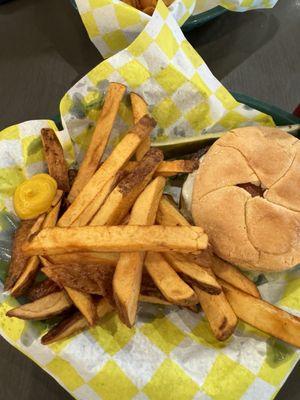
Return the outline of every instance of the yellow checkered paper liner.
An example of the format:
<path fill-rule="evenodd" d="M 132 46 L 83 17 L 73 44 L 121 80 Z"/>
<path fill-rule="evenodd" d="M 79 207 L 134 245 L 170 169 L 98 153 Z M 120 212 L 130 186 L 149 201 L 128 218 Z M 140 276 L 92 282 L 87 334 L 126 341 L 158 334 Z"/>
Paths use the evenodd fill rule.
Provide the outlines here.
<path fill-rule="evenodd" d="M 143 12 L 127 4 L 120 0 L 75 0 L 78 9 L 84 24 L 91 40 L 104 58 L 107 58 L 115 54 L 124 49 L 132 43 L 142 31 L 151 19 L 151 17 Z M 198 14 L 220 5 L 232 11 L 244 11 L 257 8 L 268 8 L 273 7 L 277 0 L 176 0 L 170 5 L 169 9 L 174 19 L 178 22 L 180 26 L 193 14 Z"/>
<path fill-rule="evenodd" d="M 195 8 L 193 14 L 196 15 L 203 12 L 207 11 L 217 6 L 221 6 L 231 11 L 243 12 L 248 10 L 255 9 L 268 8 L 272 8 L 276 4 L 278 0 L 196 0 Z"/>
<path fill-rule="evenodd" d="M 103 57 L 107 58 L 129 46 L 143 30 L 151 19 L 151 17 L 143 12 L 127 4 L 120 0 L 75 0 L 77 7 L 90 38 Z M 176 19 L 181 26 L 193 12 L 195 6 L 196 0 L 175 0 L 169 9 L 174 19 Z"/>
<path fill-rule="evenodd" d="M 149 106 L 149 110 L 157 122 L 157 127 L 153 132 L 151 139 L 154 144 L 166 145 L 196 138 L 206 140 L 211 133 L 225 131 L 234 127 L 257 124 L 268 125 L 273 125 L 272 118 L 262 113 L 238 103 L 219 81 L 215 78 L 203 60 L 185 38 L 179 26 L 166 6 L 160 1 L 150 21 L 142 32 L 131 45 L 117 54 L 102 62 L 70 89 L 61 101 L 60 109 L 64 126 L 69 132 L 75 144 L 76 153 L 80 155 L 87 145 L 101 106 L 103 90 L 106 88 L 108 81 L 123 83 L 128 87 L 128 91 L 134 91 L 143 97 Z M 107 150 L 108 154 L 118 140 L 120 132 L 125 132 L 132 122 L 129 98 L 122 103 L 118 119 L 112 132 L 112 137 Z"/>

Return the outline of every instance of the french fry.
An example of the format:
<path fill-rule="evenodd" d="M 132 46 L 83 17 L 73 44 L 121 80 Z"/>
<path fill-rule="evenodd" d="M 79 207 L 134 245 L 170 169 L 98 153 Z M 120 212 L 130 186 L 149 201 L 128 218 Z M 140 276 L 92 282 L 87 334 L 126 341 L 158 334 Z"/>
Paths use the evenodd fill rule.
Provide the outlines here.
<path fill-rule="evenodd" d="M 97 317 L 96 308 L 94 303 L 90 294 L 84 293 L 67 286 L 64 286 L 64 288 L 74 304 L 85 318 L 90 326 L 94 325 L 97 319 Z"/>
<path fill-rule="evenodd" d="M 202 308 L 208 320 L 210 326 L 215 337 L 219 340 L 226 340 L 233 332 L 237 323 L 237 319 L 222 290 L 219 294 L 210 294 L 200 289 L 199 286 L 194 285 L 193 288 L 196 293 Z M 172 203 L 165 196 L 161 199 L 157 215 L 157 221 L 161 224 L 184 226 L 189 226 L 188 222 L 180 213 Z M 205 271 L 204 267 L 202 271 Z"/>
<path fill-rule="evenodd" d="M 87 320 L 88 324 L 92 326 L 96 320 L 96 307 L 92 298 L 91 294 L 78 290 L 77 288 L 71 287 L 65 284 L 60 282 L 57 278 L 58 273 L 57 275 L 53 270 L 51 274 L 50 271 L 53 266 L 45 257 L 39 257 L 43 265 L 43 271 L 48 273 L 48 277 L 56 279 L 56 283 L 62 286 L 65 290 L 71 299 L 74 304 Z M 72 287 L 72 283 L 74 284 L 74 277 L 69 275 L 70 282 Z"/>
<path fill-rule="evenodd" d="M 69 337 L 80 332 L 85 329 L 88 328 L 88 324 L 85 318 L 78 311 L 76 313 L 66 319 L 63 320 L 51 329 L 43 336 L 41 340 L 42 344 L 47 345 L 55 342 Z M 114 309 L 107 300 L 108 299 L 102 298 L 98 303 L 96 307 L 97 319 L 98 323 L 101 318 L 102 318 Z"/>
<path fill-rule="evenodd" d="M 164 256 L 168 262 L 176 272 L 184 276 L 187 280 L 192 282 L 203 290 L 213 295 L 219 294 L 222 290 L 216 279 L 209 269 L 203 268 L 187 259 L 184 255 L 177 253 L 165 253 Z"/>
<path fill-rule="evenodd" d="M 212 270 L 217 277 L 222 279 L 241 290 L 255 297 L 260 298 L 260 294 L 255 284 L 248 278 L 237 268 L 231 264 L 222 260 L 218 257 L 213 254 L 209 254 L 209 260 L 208 258 L 209 265 Z M 203 259 L 206 255 L 205 256 L 204 252 L 196 255 L 197 256 L 192 256 L 195 261 L 199 265 L 203 265 Z"/>
<path fill-rule="evenodd" d="M 107 265 L 114 266 L 117 264 L 119 257 L 119 253 L 115 253 L 83 252 L 74 252 L 72 253 L 68 253 L 52 255 L 46 256 L 47 260 L 54 264 L 73 264 L 84 265 L 88 264 L 93 265 Z"/>
<path fill-rule="evenodd" d="M 155 10 L 155 7 L 154 6 L 150 6 L 148 7 L 147 7 L 142 10 L 144 13 L 149 15 L 152 16 Z"/>
<path fill-rule="evenodd" d="M 84 226 L 89 224 L 89 223 L 100 208 L 104 203 L 109 195 L 115 187 L 116 183 L 116 181 L 115 176 L 107 181 L 100 193 L 97 195 L 93 202 L 89 204 L 86 208 L 72 224 L 72 226 Z"/>
<path fill-rule="evenodd" d="M 61 290 L 59 286 L 54 282 L 49 279 L 46 279 L 42 281 L 35 284 L 31 287 L 27 293 L 27 297 L 32 301 L 34 301 L 51 294 L 55 292 L 57 292 Z"/>
<path fill-rule="evenodd" d="M 292 315 L 285 311 L 261 299 L 252 296 L 236 288 L 223 280 L 219 280 L 223 288 L 225 295 L 238 318 L 252 326 L 262 331 L 299 348 L 300 346 L 300 318 Z"/>
<path fill-rule="evenodd" d="M 41 129 L 41 137 L 44 151 L 44 155 L 47 163 L 49 174 L 56 180 L 58 189 L 59 189 L 65 192 L 69 192 L 70 188 L 68 172 L 68 167 L 65 160 L 64 155 L 63 149 L 58 139 L 56 134 L 53 129 L 47 128 Z"/>
<path fill-rule="evenodd" d="M 146 295 L 140 294 L 139 297 L 139 301 L 145 303 L 157 304 L 160 305 L 172 306 L 175 305 L 168 301 L 163 299 L 163 298 L 152 295 Z"/>
<path fill-rule="evenodd" d="M 114 298 L 117 306 L 119 317 L 127 326 L 131 327 L 135 321 L 138 302 L 138 297 L 140 293 L 143 265 L 145 254 L 142 248 L 136 248 L 140 252 L 121 253 L 116 268 L 113 279 L 113 288 Z M 159 176 L 147 186 L 137 199 L 132 209 L 129 221 L 129 225 L 131 224 L 150 225 L 154 223 L 159 202 L 165 183 L 165 179 Z"/>
<path fill-rule="evenodd" d="M 111 284 L 114 270 L 110 266 L 100 265 L 89 265 L 81 266 L 76 264 L 62 265 L 53 265 L 49 264 L 42 269 L 42 272 L 60 286 L 67 286 L 85 293 L 106 296 L 111 290 Z"/>
<path fill-rule="evenodd" d="M 207 236 L 200 227 L 189 226 L 179 227 L 153 225 L 151 226 L 137 226 L 123 225 L 121 226 L 93 226 L 70 228 L 62 228 L 56 227 L 49 229 L 44 229 L 32 239 L 32 241 L 23 245 L 23 251 L 25 255 L 47 255 L 81 251 L 85 252 L 89 251 L 96 252 L 128 252 L 143 251 L 166 252 L 172 251 L 187 252 L 192 252 L 205 249 L 207 246 L 208 240 Z"/>
<path fill-rule="evenodd" d="M 96 197 L 101 191 L 106 183 L 118 173 L 134 153 L 140 144 L 150 133 L 156 124 L 154 120 L 147 116 L 145 116 L 131 129 L 114 149 L 110 155 L 95 173 L 91 179 L 86 184 L 70 206 L 59 220 L 58 225 L 65 227 L 69 226 L 74 222 L 90 203 L 92 203 Z"/>
<path fill-rule="evenodd" d="M 172 267 L 180 274 L 182 274 L 190 280 L 191 280 L 201 288 L 211 294 L 217 294 L 221 292 L 221 288 L 210 269 L 201 267 L 184 255 L 176 253 L 166 253 L 165 257 Z M 156 219 L 161 224 L 166 224 L 170 226 L 191 226 L 188 222 L 168 199 L 164 196 L 160 202 Z"/>
<path fill-rule="evenodd" d="M 97 122 L 87 151 L 82 162 L 68 197 L 68 200 L 71 204 L 89 180 L 90 180 L 97 169 L 107 144 L 113 125 L 117 115 L 120 104 L 126 90 L 124 85 L 117 83 L 110 83 L 105 98 L 104 103 Z"/>
<path fill-rule="evenodd" d="M 165 195 L 163 195 L 158 208 L 156 220 L 160 225 L 171 226 L 190 226 L 189 222 L 184 217 L 171 202 Z"/>
<path fill-rule="evenodd" d="M 60 292 L 55 292 L 44 297 L 34 301 L 30 303 L 25 304 L 13 309 L 9 310 L 6 315 L 9 317 L 15 317 L 20 319 L 29 320 L 45 320 L 60 314 L 72 307 L 72 302 L 64 291 L 58 291 Z"/>
<path fill-rule="evenodd" d="M 8 274 L 5 281 L 4 290 L 8 291 L 15 285 L 25 268 L 28 262 L 28 257 L 23 253 L 22 248 L 23 244 L 27 241 L 27 238 L 32 228 L 35 223 L 35 220 L 25 220 L 21 222 L 19 227 L 14 234 L 11 261 L 9 267 Z"/>
<path fill-rule="evenodd" d="M 179 174 L 187 173 L 191 173 L 192 172 L 198 168 L 198 161 L 196 160 L 176 160 L 172 161 L 164 161 L 160 164 L 155 172 L 155 176 L 159 176 L 170 177 Z M 126 172 L 130 172 L 136 167 L 137 163 L 136 161 L 131 161 L 126 164 L 124 171 L 125 170 Z"/>
<path fill-rule="evenodd" d="M 31 285 L 35 278 L 39 269 L 40 263 L 39 257 L 33 256 L 29 258 L 23 271 L 14 285 L 10 290 L 10 294 L 15 297 L 18 297 L 26 293 L 26 292 Z M 54 227 L 56 223 L 58 216 L 61 204 L 61 199 L 56 204 L 57 199 L 51 204 L 55 204 L 53 208 L 48 212 L 43 221 L 43 228 Z M 31 236 L 35 230 L 31 230 L 30 234 Z M 59 193 L 62 195 L 62 192 Z"/>
<path fill-rule="evenodd" d="M 144 116 L 148 114 L 148 107 L 146 103 L 143 99 L 143 98 L 138 95 L 134 92 L 130 93 L 130 97 L 132 106 L 133 118 L 135 124 Z M 151 144 L 150 137 L 147 137 L 140 145 L 137 150 L 136 153 L 136 161 L 140 161 L 148 151 L 150 148 Z"/>
<path fill-rule="evenodd" d="M 163 154 L 160 149 L 151 148 L 146 154 L 142 160 L 138 163 L 136 168 L 122 180 L 110 194 L 103 205 L 89 224 L 93 226 L 108 225 L 118 225 L 125 217 L 138 196 L 144 189 L 150 181 L 157 167 L 163 159 Z"/>
<path fill-rule="evenodd" d="M 42 344 L 47 345 L 62 340 L 79 333 L 84 330 L 88 328 L 88 324 L 85 318 L 78 311 L 70 317 L 68 317 L 60 322 L 52 328 L 43 336 L 41 340 Z M 97 323 L 101 323 L 101 318 L 113 311 L 113 307 L 106 298 L 102 298 L 98 303 L 96 307 L 97 311 Z M 144 295 L 139 295 L 139 301 L 147 303 L 164 305 L 169 306 L 172 304 L 156 296 Z"/>
<path fill-rule="evenodd" d="M 208 321 L 211 329 L 214 335 L 218 340 L 223 341 L 227 339 L 231 336 L 234 331 L 237 324 L 238 320 L 235 314 L 227 300 L 223 292 L 222 292 L 217 295 L 212 295 L 202 290 L 199 287 L 195 286 L 193 288 L 197 295 L 201 306 Z"/>
<path fill-rule="evenodd" d="M 145 266 L 148 273 L 151 277 L 155 283 L 158 288 L 169 302 L 180 305 L 185 306 L 198 303 L 198 301 L 194 291 L 183 281 L 168 263 L 160 253 L 148 252 L 145 259 Z"/>

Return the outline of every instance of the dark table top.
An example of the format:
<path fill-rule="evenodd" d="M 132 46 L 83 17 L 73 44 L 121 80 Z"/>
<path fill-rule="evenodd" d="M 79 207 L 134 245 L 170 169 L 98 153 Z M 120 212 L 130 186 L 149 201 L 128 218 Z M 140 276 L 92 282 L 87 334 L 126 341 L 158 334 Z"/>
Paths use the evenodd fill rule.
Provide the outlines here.
<path fill-rule="evenodd" d="M 71 6 L 69 0 L 14 0 L 0 6 L 0 130 L 7 126 L 30 119 L 51 118 L 58 113 L 58 103 L 65 91 L 89 70 L 101 61 L 101 57 L 89 40 L 78 14 Z M 292 111 L 300 101 L 300 49 L 299 45 L 300 29 L 300 5 L 298 0 L 280 0 L 273 10 L 259 10 L 246 13 L 228 13 L 188 34 L 187 38 L 205 60 L 218 79 L 222 81 L 228 89 L 253 96 L 278 106 L 288 111 Z M 28 400 L 44 398 L 48 400 L 66 400 L 71 398 L 55 381 L 32 362 L 0 338 L 0 375 L 1 399 L 10 400 Z M 299 364 L 277 396 L 276 400 L 288 399 L 293 400 L 299 399 L 300 383 L 299 378 L 300 366 Z"/>

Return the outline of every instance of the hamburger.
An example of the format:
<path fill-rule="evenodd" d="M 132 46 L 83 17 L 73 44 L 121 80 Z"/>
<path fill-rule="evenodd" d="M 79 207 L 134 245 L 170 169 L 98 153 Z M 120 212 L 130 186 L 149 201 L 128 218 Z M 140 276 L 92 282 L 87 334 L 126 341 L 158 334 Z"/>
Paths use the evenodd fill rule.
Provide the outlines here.
<path fill-rule="evenodd" d="M 224 260 L 248 270 L 267 272 L 288 270 L 300 262 L 300 140 L 276 128 L 260 127 L 246 127 L 229 131 L 214 143 L 200 161 L 198 170 L 186 180 L 183 190 L 183 198 L 191 214 L 195 224 L 203 227 L 207 234 L 214 253 Z"/>

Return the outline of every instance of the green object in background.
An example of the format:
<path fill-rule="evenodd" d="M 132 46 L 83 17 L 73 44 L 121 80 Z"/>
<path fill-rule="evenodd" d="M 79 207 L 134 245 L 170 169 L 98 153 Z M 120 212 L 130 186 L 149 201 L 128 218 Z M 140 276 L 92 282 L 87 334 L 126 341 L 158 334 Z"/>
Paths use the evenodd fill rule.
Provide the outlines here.
<path fill-rule="evenodd" d="M 182 27 L 183 32 L 189 32 L 196 28 L 201 26 L 210 21 L 222 15 L 228 11 L 228 10 L 220 6 L 217 6 L 205 12 L 195 15 L 191 15 L 187 20 Z"/>

